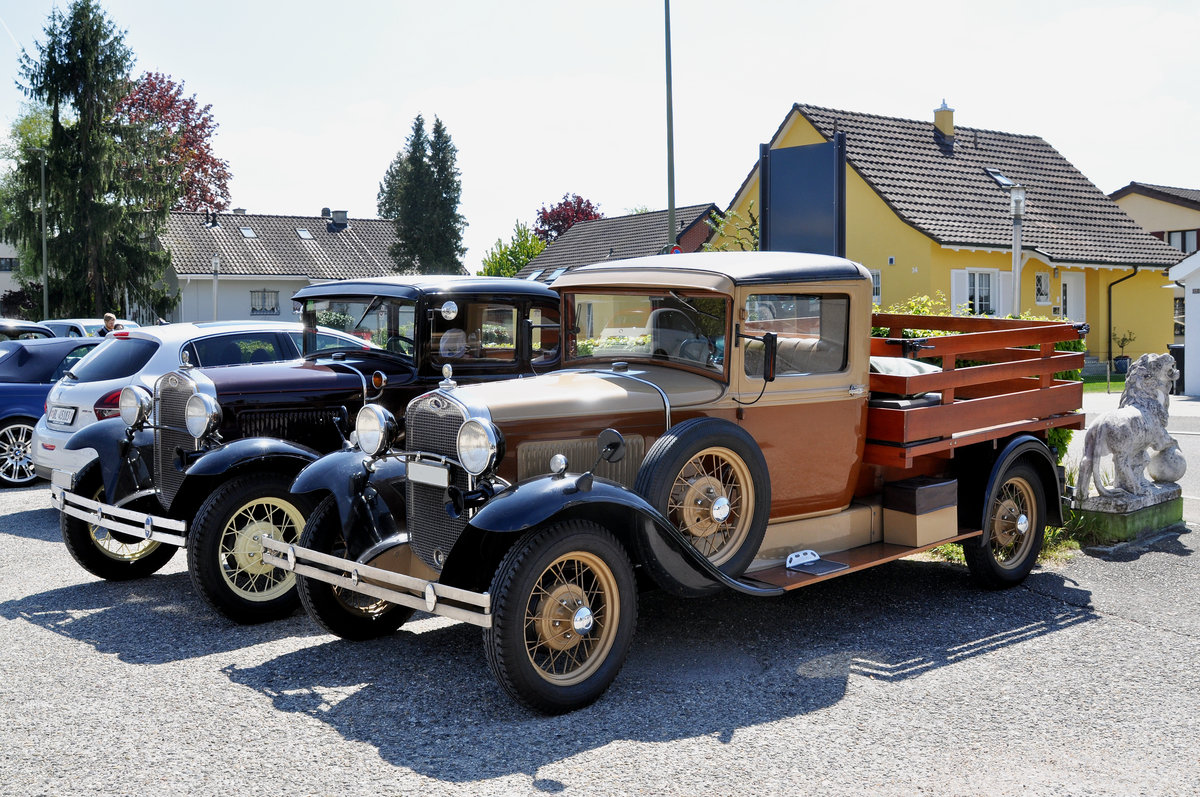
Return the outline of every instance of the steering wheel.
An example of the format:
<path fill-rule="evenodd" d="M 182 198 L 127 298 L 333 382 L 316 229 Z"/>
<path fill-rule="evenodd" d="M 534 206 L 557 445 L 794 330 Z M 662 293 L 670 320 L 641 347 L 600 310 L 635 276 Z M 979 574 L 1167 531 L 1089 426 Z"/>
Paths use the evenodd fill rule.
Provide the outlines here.
<path fill-rule="evenodd" d="M 386 349 L 390 352 L 412 357 L 415 352 L 415 340 L 404 336 L 396 335 L 388 338 L 386 344 Z"/>

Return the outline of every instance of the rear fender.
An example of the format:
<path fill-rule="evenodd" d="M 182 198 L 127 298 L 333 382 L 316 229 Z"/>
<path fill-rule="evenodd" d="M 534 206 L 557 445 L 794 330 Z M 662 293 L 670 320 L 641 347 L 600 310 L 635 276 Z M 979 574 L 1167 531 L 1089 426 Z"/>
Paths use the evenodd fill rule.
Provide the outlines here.
<path fill-rule="evenodd" d="M 693 547 L 683 534 L 640 496 L 616 482 L 595 476 L 588 487 L 578 475 L 536 477 L 511 487 L 489 500 L 471 519 L 448 556 L 440 582 L 475 590 L 486 589 L 500 558 L 524 532 L 560 520 L 587 519 L 605 526 L 620 539 L 637 565 L 642 565 L 657 585 L 668 592 L 686 597 L 710 593 L 714 581 L 736 590 L 754 595 L 779 594 L 780 590 L 764 589 L 739 581 L 724 574 Z"/>
<path fill-rule="evenodd" d="M 1047 517 L 1046 521 L 1048 526 L 1061 526 L 1063 522 L 1059 473 L 1055 457 L 1045 442 L 1031 435 L 1018 435 L 1010 440 L 997 457 L 991 469 L 987 484 L 986 494 L 987 498 L 983 504 L 985 514 L 993 499 L 994 494 L 1005 471 L 1020 458 L 1027 461 L 1040 476 L 1046 501 Z M 979 520 L 982 528 L 986 528 L 986 516 L 981 516 Z"/>

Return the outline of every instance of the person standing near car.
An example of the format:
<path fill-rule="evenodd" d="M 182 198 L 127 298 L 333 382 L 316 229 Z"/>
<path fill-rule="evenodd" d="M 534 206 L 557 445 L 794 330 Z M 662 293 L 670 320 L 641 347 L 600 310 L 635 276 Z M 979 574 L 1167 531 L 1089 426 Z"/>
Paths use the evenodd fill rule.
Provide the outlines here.
<path fill-rule="evenodd" d="M 112 313 L 105 313 L 103 317 L 104 326 L 99 329 L 97 334 L 102 337 L 106 336 L 109 332 L 113 331 L 116 325 L 116 316 Z"/>

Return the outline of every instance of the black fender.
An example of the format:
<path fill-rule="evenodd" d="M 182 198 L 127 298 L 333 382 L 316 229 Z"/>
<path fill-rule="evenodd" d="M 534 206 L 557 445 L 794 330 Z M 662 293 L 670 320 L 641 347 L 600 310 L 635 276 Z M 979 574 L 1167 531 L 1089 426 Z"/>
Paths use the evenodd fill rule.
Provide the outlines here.
<path fill-rule="evenodd" d="M 74 433 L 63 447 L 69 450 L 95 450 L 108 503 L 116 504 L 121 497 L 149 485 L 152 473 L 154 434 L 150 429 L 136 429 L 130 438 L 128 433 L 129 427 L 119 418 L 110 418 L 93 423 Z"/>
<path fill-rule="evenodd" d="M 487 588 L 492 573 L 477 570 L 481 563 L 492 567 L 520 534 L 552 521 L 586 518 L 604 525 L 621 540 L 636 564 L 643 566 L 656 584 L 665 590 L 683 597 L 709 593 L 714 581 L 737 591 L 754 595 L 780 595 L 783 590 L 746 583 L 723 573 L 690 544 L 682 532 L 639 495 L 616 482 L 598 477 L 572 475 L 540 476 L 516 484 L 491 498 L 470 520 L 451 551 L 442 572 L 441 583 Z"/>
<path fill-rule="evenodd" d="M 1001 478 L 1008 468 L 1019 459 L 1027 459 L 1041 478 L 1047 506 L 1047 526 L 1062 526 L 1061 488 L 1056 460 L 1053 453 L 1045 442 L 1031 435 L 1023 434 L 1011 438 L 993 462 L 984 491 L 985 498 L 979 520 L 979 528 L 986 528 L 987 512 L 993 500 Z"/>
<path fill-rule="evenodd" d="M 319 459 L 322 455 L 317 450 L 295 443 L 275 438 L 256 437 L 239 439 L 203 452 L 190 462 L 185 471 L 185 478 L 219 476 L 244 465 L 273 459 L 286 460 L 298 469 Z"/>
<path fill-rule="evenodd" d="M 351 549 L 364 538 L 368 545 L 390 536 L 403 526 L 404 510 L 403 482 L 406 477 L 406 465 L 401 459 L 387 458 L 374 461 L 369 471 L 367 465 L 373 458 L 359 450 L 351 449 L 327 454 L 301 470 L 290 487 L 291 492 L 299 494 L 328 491 L 336 504 L 341 528 Z M 358 520 L 365 527 L 360 529 Z"/>

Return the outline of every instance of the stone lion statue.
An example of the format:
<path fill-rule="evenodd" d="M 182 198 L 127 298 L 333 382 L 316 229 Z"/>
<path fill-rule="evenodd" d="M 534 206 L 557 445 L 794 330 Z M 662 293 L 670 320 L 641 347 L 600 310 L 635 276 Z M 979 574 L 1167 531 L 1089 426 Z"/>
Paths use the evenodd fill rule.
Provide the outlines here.
<path fill-rule="evenodd" d="M 1127 372 L 1124 390 L 1117 410 L 1106 414 L 1087 429 L 1078 473 L 1076 495 L 1078 501 L 1087 498 L 1091 481 L 1102 496 L 1114 496 L 1122 494 L 1143 495 L 1150 492 L 1150 481 L 1145 474 L 1149 464 L 1151 477 L 1157 482 L 1173 482 L 1182 477 L 1187 467 L 1177 443 L 1166 431 L 1170 389 L 1179 375 L 1174 358 L 1168 354 L 1144 354 L 1132 363 Z M 1095 469 L 1100 457 L 1106 454 L 1112 454 L 1114 471 L 1113 486 L 1104 485 Z M 1152 460 L 1147 450 L 1156 452 Z"/>

